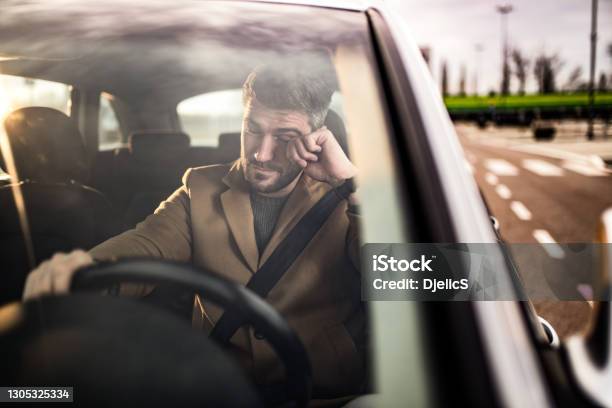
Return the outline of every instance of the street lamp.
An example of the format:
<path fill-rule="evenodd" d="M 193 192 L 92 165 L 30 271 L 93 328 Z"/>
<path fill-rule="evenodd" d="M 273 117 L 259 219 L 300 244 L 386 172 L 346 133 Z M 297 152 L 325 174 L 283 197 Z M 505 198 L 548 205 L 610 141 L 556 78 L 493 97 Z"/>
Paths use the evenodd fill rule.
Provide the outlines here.
<path fill-rule="evenodd" d="M 510 71 L 508 64 L 508 58 L 509 50 L 508 44 L 507 15 L 515 9 L 511 4 L 503 4 L 496 7 L 501 16 L 502 44 L 502 71 L 501 94 L 505 95 L 509 93 Z"/>
<path fill-rule="evenodd" d="M 597 26 L 597 10 L 598 0 L 592 0 L 590 44 L 590 74 L 588 90 L 589 100 L 588 125 L 587 136 L 586 134 L 588 140 L 594 140 L 594 135 L 593 125 L 594 117 L 594 82 L 596 59 Z"/>

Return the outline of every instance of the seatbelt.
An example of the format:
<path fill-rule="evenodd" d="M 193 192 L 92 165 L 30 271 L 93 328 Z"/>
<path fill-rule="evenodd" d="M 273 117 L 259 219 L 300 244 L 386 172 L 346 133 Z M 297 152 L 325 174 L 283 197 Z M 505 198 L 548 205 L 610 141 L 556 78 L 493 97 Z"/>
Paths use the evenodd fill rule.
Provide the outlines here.
<path fill-rule="evenodd" d="M 264 299 L 269 292 L 284 275 L 293 263 L 343 199 L 347 198 L 354 189 L 351 179 L 340 186 L 327 192 L 300 220 L 273 252 L 265 263 L 256 272 L 247 283 L 246 287 Z M 238 314 L 230 311 L 225 311 L 211 332 L 210 337 L 222 344 L 226 344 L 234 334 L 244 323 Z"/>

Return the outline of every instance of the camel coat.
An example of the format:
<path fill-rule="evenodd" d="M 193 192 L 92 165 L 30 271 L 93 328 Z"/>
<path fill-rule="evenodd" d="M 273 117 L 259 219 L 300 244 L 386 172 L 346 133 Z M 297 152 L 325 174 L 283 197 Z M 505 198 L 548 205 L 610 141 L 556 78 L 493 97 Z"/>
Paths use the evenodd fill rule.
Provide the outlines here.
<path fill-rule="evenodd" d="M 146 256 L 188 262 L 245 285 L 297 222 L 331 187 L 302 175 L 283 208 L 269 242 L 262 254 L 258 253 L 248 187 L 239 164 L 215 165 L 187 170 L 183 178 L 183 185 L 158 207 L 155 212 L 135 227 L 93 248 L 90 252 L 96 260 Z M 347 202 L 342 202 L 265 299 L 283 315 L 305 345 L 313 368 L 315 397 L 328 398 L 358 393 L 364 378 L 364 358 L 361 345 L 363 337 L 363 313 L 360 300 L 359 277 L 355 266 L 358 259 L 357 216 L 347 210 Z M 251 328 L 242 328 L 231 338 L 238 359 L 260 384 L 269 384 L 282 381 L 283 371 L 281 363 L 265 340 L 258 339 Z M 223 311 L 196 295 L 194 303 L 193 325 L 209 332 Z M 145 295 L 146 287 L 122 287 L 122 292 Z"/>

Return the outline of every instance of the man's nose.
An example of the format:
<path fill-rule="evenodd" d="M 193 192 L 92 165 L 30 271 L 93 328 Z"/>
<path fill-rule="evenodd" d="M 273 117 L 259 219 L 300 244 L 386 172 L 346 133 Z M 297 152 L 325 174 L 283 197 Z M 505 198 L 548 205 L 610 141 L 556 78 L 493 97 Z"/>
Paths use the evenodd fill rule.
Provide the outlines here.
<path fill-rule="evenodd" d="M 265 135 L 262 139 L 261 143 L 255 154 L 255 159 L 260 162 L 268 162 L 274 158 L 274 151 L 276 147 L 276 142 L 272 136 L 273 135 Z"/>

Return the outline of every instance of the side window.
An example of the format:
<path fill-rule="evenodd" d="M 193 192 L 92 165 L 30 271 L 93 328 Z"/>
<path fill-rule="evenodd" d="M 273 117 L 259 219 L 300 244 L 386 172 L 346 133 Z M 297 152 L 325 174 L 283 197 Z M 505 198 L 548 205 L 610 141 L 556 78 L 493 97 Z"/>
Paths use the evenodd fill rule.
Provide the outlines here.
<path fill-rule="evenodd" d="M 39 106 L 53 108 L 69 115 L 70 107 L 70 100 L 71 86 L 61 83 L 38 79 L 7 75 L 0 75 L 0 118 L 3 118 L 14 110 L 31 106 Z"/>
<path fill-rule="evenodd" d="M 219 134 L 241 132 L 243 110 L 241 89 L 230 90 L 207 93 L 195 96 L 184 100 L 177 105 L 177 113 L 183 130 L 190 136 L 192 145 L 218 147 Z M 343 118 L 342 99 L 340 93 L 336 92 L 332 97 L 331 108 Z"/>
<path fill-rule="evenodd" d="M 99 150 L 108 150 L 117 148 L 122 146 L 123 142 L 120 126 L 114 109 L 112 105 L 113 95 L 104 92 L 100 94 L 98 130 L 99 146 Z"/>
<path fill-rule="evenodd" d="M 242 93 L 241 89 L 233 89 L 224 91 L 212 92 L 199 95 L 184 100 L 178 104 L 177 111 L 180 123 L 183 130 L 190 136 L 192 145 L 201 146 L 209 146 L 214 147 L 218 146 L 218 141 L 220 133 L 233 132 L 241 132 L 243 106 L 242 105 Z"/>

